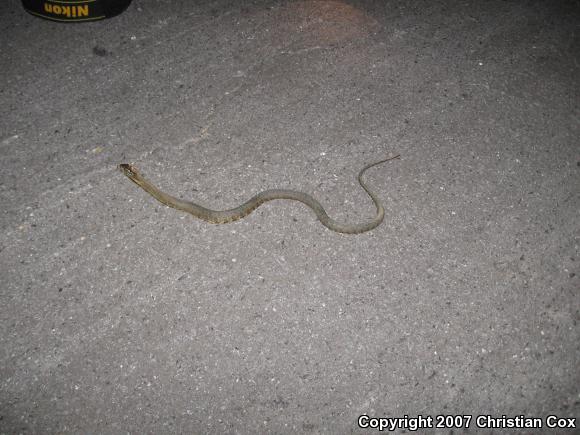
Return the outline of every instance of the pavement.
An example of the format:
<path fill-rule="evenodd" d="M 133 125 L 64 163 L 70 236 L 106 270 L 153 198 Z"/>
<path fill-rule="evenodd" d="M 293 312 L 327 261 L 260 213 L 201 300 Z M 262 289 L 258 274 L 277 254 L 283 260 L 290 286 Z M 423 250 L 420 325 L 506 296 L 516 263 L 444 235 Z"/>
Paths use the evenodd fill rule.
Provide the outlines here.
<path fill-rule="evenodd" d="M 65 24 L 46 21 L 25 13 L 18 0 L 9 0 L 0 10 L 0 332 L 0 433 L 116 434 L 125 433 L 294 433 L 317 434 L 378 433 L 378 428 L 361 428 L 393 420 L 399 433 L 409 433 L 418 416 L 434 418 L 416 433 L 550 433 L 550 414 L 575 427 L 559 428 L 560 433 L 580 433 L 580 4 L 576 1 L 235 1 L 137 0 L 119 17 L 93 23 Z M 265 188 L 290 188 L 312 193 L 339 222 L 364 222 L 374 215 L 373 205 L 355 179 L 364 164 L 398 154 L 402 158 L 368 170 L 366 180 L 386 207 L 384 223 L 362 235 L 343 235 L 324 228 L 305 205 L 288 201 L 268 202 L 242 221 L 215 226 L 161 205 L 117 171 L 118 163 L 132 162 L 154 183 L 173 195 L 219 209 L 234 207 Z M 526 429 L 519 426 L 538 421 L 543 428 Z"/>

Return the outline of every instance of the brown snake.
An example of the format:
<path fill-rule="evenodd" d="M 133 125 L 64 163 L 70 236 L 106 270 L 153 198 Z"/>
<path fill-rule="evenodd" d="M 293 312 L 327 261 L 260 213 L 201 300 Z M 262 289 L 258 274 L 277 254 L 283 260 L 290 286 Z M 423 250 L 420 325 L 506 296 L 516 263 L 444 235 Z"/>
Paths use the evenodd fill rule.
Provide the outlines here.
<path fill-rule="evenodd" d="M 129 164 L 120 164 L 119 168 L 126 176 L 160 202 L 168 206 L 188 213 L 198 218 L 214 224 L 222 224 L 232 222 L 243 218 L 251 213 L 263 203 L 278 199 L 284 199 L 302 202 L 312 209 L 321 223 L 332 231 L 349 234 L 357 234 L 369 231 L 380 225 L 384 217 L 384 209 L 375 195 L 364 182 L 362 177 L 366 170 L 379 164 L 401 157 L 399 155 L 366 165 L 358 174 L 358 180 L 360 184 L 374 202 L 377 212 L 375 217 L 370 222 L 359 224 L 342 224 L 330 218 L 320 203 L 310 195 L 299 191 L 282 189 L 265 190 L 259 193 L 243 204 L 235 208 L 222 211 L 212 210 L 191 202 L 182 200 L 165 193 L 143 178 L 137 169 Z"/>

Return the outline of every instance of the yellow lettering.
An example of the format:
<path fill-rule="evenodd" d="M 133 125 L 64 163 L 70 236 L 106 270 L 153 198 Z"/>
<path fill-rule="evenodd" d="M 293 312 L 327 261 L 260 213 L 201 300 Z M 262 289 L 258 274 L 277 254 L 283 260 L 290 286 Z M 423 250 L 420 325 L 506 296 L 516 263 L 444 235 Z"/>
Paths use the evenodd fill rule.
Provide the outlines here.
<path fill-rule="evenodd" d="M 66 16 L 67 18 L 74 17 L 72 18 L 81 17 L 89 17 L 89 5 L 85 4 L 86 5 L 61 5 L 51 4 L 46 1 L 43 5 L 46 13 Z"/>
<path fill-rule="evenodd" d="M 84 16 L 89 16 L 89 6 L 87 5 L 83 5 L 81 6 L 77 6 L 77 14 L 79 17 Z"/>

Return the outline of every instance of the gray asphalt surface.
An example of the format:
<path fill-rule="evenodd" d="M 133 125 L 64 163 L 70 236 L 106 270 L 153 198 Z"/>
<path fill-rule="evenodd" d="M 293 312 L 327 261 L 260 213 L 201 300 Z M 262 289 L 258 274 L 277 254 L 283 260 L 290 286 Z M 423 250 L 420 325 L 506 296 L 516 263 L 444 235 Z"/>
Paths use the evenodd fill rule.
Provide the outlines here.
<path fill-rule="evenodd" d="M 1 9 L 0 98 L 0 433 L 333 433 L 377 433 L 357 426 L 358 417 L 472 415 L 469 433 L 550 433 L 545 425 L 541 430 L 477 428 L 476 416 L 580 417 L 580 4 L 574 1 L 202 1 L 136 0 L 121 16 L 101 22 L 71 25 L 48 22 L 26 14 L 17 0 L 9 0 Z M 366 178 L 388 210 L 382 226 L 354 237 L 330 232 L 302 204 L 280 201 L 266 204 L 244 220 L 227 225 L 210 225 L 158 203 L 117 171 L 118 163 L 133 162 L 150 179 L 172 194 L 216 208 L 232 208 L 264 188 L 292 188 L 314 194 L 337 221 L 360 222 L 373 216 L 373 206 L 356 181 L 357 171 L 367 163 L 399 153 L 402 158 L 370 170 Z M 462 429 L 438 428 L 418 433 L 462 434 Z"/>

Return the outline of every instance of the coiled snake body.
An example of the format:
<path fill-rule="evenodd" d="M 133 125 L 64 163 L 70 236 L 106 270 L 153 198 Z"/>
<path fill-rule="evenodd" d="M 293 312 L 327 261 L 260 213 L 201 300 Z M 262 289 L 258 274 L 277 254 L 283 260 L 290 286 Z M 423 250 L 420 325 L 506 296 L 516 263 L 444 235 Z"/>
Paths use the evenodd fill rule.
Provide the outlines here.
<path fill-rule="evenodd" d="M 363 181 L 362 176 L 370 168 L 380 164 L 401 157 L 399 155 L 369 164 L 358 173 L 358 180 L 360 184 L 374 202 L 377 212 L 375 217 L 370 222 L 359 224 L 342 224 L 329 217 L 322 206 L 315 198 L 308 194 L 293 190 L 280 189 L 266 190 L 259 193 L 246 202 L 236 208 L 220 211 L 209 209 L 192 202 L 182 200 L 163 192 L 142 177 L 138 170 L 130 164 L 120 164 L 119 168 L 126 176 L 160 202 L 168 206 L 188 213 L 198 218 L 214 224 L 225 224 L 241 219 L 248 215 L 261 205 L 266 202 L 278 199 L 284 199 L 302 202 L 312 209 L 321 223 L 332 231 L 349 234 L 357 234 L 369 231 L 377 227 L 384 219 L 384 209 L 376 196 Z"/>

